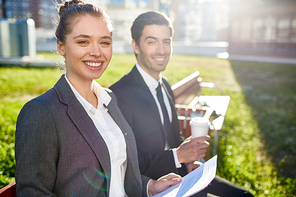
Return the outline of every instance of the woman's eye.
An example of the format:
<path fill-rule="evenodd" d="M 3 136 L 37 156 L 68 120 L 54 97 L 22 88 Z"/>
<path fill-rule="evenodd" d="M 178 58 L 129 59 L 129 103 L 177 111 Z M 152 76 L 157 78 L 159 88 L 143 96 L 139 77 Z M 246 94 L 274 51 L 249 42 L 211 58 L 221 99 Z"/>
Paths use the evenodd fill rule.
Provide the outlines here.
<path fill-rule="evenodd" d="M 111 42 L 102 42 L 101 44 L 109 46 L 110 44 L 111 46 Z"/>
<path fill-rule="evenodd" d="M 87 44 L 87 41 L 80 41 L 77 43 L 82 44 Z"/>

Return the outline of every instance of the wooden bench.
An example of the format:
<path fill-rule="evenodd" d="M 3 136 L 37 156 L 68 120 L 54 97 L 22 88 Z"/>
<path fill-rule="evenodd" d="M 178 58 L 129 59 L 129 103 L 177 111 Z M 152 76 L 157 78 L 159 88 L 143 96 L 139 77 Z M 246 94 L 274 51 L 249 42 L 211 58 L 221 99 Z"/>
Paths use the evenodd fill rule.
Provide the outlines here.
<path fill-rule="evenodd" d="M 176 104 L 180 104 L 187 105 L 199 94 L 200 94 L 201 89 L 200 84 L 200 80 L 201 78 L 199 76 L 200 73 L 197 71 L 192 74 L 175 84 L 171 87 L 173 91 L 175 99 Z"/>
<path fill-rule="evenodd" d="M 17 183 L 13 182 L 8 185 L 0 189 L 0 197 L 16 197 L 16 184 Z"/>
<path fill-rule="evenodd" d="M 206 117 L 210 119 L 211 123 L 210 131 L 214 132 L 214 146 L 212 151 L 214 155 L 217 153 L 218 135 L 218 131 L 220 131 L 222 127 L 230 99 L 230 97 L 225 95 L 223 91 L 219 87 L 212 83 L 203 82 L 200 76 L 198 70 L 192 74 L 177 83 L 172 86 L 172 88 L 175 98 L 175 107 L 177 112 L 180 125 L 180 130 L 183 135 L 187 138 L 191 135 L 191 129 L 189 123 L 192 117 Z M 202 88 L 215 88 L 220 90 L 222 96 L 205 96 L 201 94 Z"/>

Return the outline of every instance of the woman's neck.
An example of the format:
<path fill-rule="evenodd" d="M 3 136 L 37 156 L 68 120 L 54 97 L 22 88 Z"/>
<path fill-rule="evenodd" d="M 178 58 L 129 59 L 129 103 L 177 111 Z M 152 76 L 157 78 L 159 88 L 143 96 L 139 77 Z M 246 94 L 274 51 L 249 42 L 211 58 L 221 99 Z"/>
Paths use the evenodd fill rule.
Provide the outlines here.
<path fill-rule="evenodd" d="M 89 81 L 76 80 L 70 77 L 70 79 L 67 75 L 67 78 L 71 84 L 82 97 L 88 102 L 96 108 L 97 108 L 98 103 L 98 99 L 94 92 L 92 90 L 92 84 L 93 80 Z"/>

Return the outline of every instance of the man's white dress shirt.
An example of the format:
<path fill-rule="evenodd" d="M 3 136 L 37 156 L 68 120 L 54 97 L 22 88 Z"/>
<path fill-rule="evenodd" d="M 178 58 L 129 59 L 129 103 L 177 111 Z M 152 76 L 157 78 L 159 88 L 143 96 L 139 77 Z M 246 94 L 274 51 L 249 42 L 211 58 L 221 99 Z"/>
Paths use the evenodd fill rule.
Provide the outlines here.
<path fill-rule="evenodd" d="M 162 84 L 162 76 L 160 73 L 159 81 L 155 79 L 143 70 L 138 63 L 136 63 L 136 67 L 138 70 L 149 89 L 151 93 L 152 94 L 158 108 L 158 109 L 161 119 L 162 125 L 164 122 L 164 120 L 162 110 L 159 102 L 157 98 L 157 93 L 156 89 L 158 85 L 159 82 Z M 170 122 L 172 122 L 172 111 L 167 94 L 164 89 L 163 87 L 161 88 L 165 105 L 167 109 Z M 172 150 L 175 162 L 176 168 L 180 168 L 181 167 L 181 163 L 180 165 L 175 148 L 172 149 Z M 167 150 L 170 148 L 167 142 L 166 143 L 165 150 Z"/>

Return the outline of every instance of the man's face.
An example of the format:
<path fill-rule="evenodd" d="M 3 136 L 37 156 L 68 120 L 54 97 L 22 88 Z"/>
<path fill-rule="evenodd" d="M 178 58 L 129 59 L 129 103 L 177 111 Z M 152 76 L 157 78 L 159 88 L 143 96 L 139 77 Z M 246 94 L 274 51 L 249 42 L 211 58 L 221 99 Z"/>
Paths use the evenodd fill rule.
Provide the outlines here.
<path fill-rule="evenodd" d="M 137 55 L 137 60 L 142 69 L 146 71 L 146 72 L 157 80 L 161 71 L 165 70 L 167 64 L 171 56 L 172 50 L 171 44 L 172 40 L 169 27 L 164 25 L 148 25 L 143 28 L 142 35 L 139 40 L 139 46 L 133 39 L 132 44 L 134 51 Z"/>

